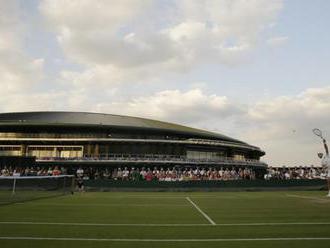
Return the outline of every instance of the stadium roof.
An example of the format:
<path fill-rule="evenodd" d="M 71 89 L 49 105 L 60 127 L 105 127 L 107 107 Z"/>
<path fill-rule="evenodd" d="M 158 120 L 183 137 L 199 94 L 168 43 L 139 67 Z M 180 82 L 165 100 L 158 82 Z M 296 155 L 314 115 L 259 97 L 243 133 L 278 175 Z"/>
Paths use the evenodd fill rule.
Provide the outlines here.
<path fill-rule="evenodd" d="M 60 112 L 46 111 L 44 112 L 24 112 L 4 113 L 0 114 L 0 126 L 27 125 L 58 126 L 73 126 L 77 127 L 81 126 L 98 127 L 120 128 L 149 129 L 179 133 L 185 133 L 183 134 L 213 139 L 218 139 L 231 142 L 247 144 L 243 142 L 218 133 L 210 132 L 205 130 L 197 129 L 181 125 L 165 122 L 143 118 L 108 114 L 81 112 Z"/>

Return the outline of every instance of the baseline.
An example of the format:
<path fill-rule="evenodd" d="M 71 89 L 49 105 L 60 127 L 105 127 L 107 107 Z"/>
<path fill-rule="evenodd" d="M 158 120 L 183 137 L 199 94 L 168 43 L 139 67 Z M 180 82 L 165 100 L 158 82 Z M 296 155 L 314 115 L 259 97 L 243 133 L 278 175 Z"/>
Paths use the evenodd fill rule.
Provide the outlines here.
<path fill-rule="evenodd" d="M 296 198 L 305 199 L 316 200 L 322 202 L 329 202 L 330 204 L 330 200 L 329 198 L 313 197 L 306 196 L 300 195 L 290 194 L 286 194 L 287 197 L 291 197 Z"/>
<path fill-rule="evenodd" d="M 219 224 L 189 223 L 185 223 L 187 224 L 181 223 L 86 223 L 80 222 L 76 223 L 70 222 L 37 222 L 19 221 L 21 222 L 15 221 L 0 221 L 0 225 L 48 225 L 71 226 L 128 226 L 126 227 L 133 226 L 131 227 L 138 226 L 142 226 L 149 227 L 147 226 L 164 227 L 174 227 L 207 226 L 276 226 L 299 225 L 330 225 L 330 222 L 305 222 L 271 223 L 227 223 Z"/>
<path fill-rule="evenodd" d="M 224 239 L 220 238 L 208 239 L 135 239 L 107 238 L 82 238 L 60 237 L 26 237 L 4 236 L 0 236 L 0 240 L 41 240 L 64 241 L 89 241 L 108 242 L 112 242 L 110 241 L 117 242 L 231 242 L 254 241 L 290 241 L 313 240 L 330 240 L 330 237 L 297 237 L 287 238 L 289 237 L 281 238 L 238 238 L 236 239 L 232 238 Z"/>
<path fill-rule="evenodd" d="M 26 205 L 28 204 L 30 206 L 60 206 L 67 207 L 65 206 L 71 207 L 69 206 L 96 207 L 121 207 L 125 206 L 126 207 L 170 207 L 181 207 L 188 206 L 188 204 L 141 204 L 122 204 L 118 203 L 118 204 L 113 203 L 115 204 L 108 203 L 110 204 L 104 203 L 88 203 L 84 204 L 68 203 L 35 203 L 31 202 L 27 203 L 23 202 L 17 202 L 19 203 L 14 203 L 14 205 Z"/>

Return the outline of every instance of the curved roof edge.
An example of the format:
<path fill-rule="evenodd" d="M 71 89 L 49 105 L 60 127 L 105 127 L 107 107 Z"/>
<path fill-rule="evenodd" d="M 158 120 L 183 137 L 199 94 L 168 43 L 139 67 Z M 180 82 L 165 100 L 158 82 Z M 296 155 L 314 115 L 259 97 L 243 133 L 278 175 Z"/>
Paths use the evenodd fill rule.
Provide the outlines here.
<path fill-rule="evenodd" d="M 188 134 L 196 136 L 205 137 L 211 139 L 217 139 L 232 142 L 248 145 L 250 145 L 242 141 L 217 133 L 172 123 L 155 120 L 144 118 L 100 113 L 82 112 L 52 111 L 41 111 L 37 112 L 18 112 L 0 113 L 0 125 L 45 125 L 84 126 L 95 126 L 112 127 L 148 129 Z M 259 148 L 254 146 L 250 146 L 254 148 Z"/>

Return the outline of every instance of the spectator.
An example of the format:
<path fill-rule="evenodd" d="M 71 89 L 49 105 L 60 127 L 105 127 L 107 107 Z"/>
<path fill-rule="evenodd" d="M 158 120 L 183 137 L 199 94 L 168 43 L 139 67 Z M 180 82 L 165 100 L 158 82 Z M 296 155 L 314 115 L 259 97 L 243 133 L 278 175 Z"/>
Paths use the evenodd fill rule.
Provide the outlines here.
<path fill-rule="evenodd" d="M 126 167 L 122 170 L 121 168 L 105 167 L 78 167 L 78 169 L 74 168 L 69 170 L 75 171 L 77 178 L 82 178 L 85 180 L 101 179 L 118 180 L 131 180 L 136 181 L 143 180 L 150 181 L 154 180 L 163 181 L 180 181 L 203 180 L 253 180 L 256 178 L 256 174 L 254 170 L 250 168 L 237 168 L 233 167 L 229 168 L 203 167 L 193 167 L 179 168 L 175 167 L 161 168 L 153 167 L 153 169 L 146 167 L 139 168 L 133 167 L 132 168 Z M 327 175 L 325 169 L 312 166 L 308 167 L 298 166 L 300 167 L 285 167 L 277 168 L 269 167 L 263 179 L 267 180 L 317 179 L 325 179 Z M 67 175 L 67 168 L 56 166 L 47 168 L 30 166 L 22 167 L 1 166 L 0 169 L 0 176 L 49 176 Z"/>

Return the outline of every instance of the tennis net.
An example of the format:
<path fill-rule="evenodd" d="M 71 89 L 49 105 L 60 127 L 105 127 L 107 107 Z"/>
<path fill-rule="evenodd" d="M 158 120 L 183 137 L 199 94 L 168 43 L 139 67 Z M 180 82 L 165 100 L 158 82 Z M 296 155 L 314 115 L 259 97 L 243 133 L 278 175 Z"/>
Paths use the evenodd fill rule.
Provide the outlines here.
<path fill-rule="evenodd" d="M 59 196 L 64 194 L 73 193 L 74 187 L 74 175 L 60 175 L 58 176 L 16 176 L 0 177 L 0 205 L 26 201 L 43 198 Z"/>

